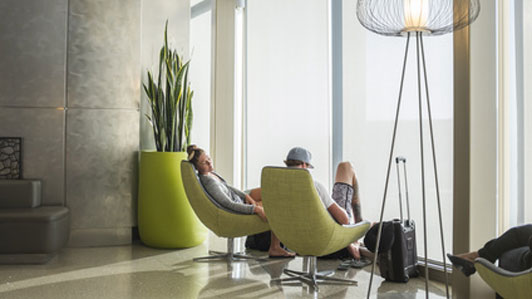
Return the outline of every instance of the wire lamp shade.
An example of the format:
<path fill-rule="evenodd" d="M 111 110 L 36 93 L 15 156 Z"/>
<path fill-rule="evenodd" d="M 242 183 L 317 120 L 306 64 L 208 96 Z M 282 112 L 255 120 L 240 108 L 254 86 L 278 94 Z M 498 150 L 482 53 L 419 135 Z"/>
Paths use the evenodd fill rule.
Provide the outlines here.
<path fill-rule="evenodd" d="M 464 0 L 460 1 L 448 0 L 358 0 L 357 5 L 357 16 L 361 24 L 367 29 L 378 34 L 388 36 L 401 36 L 408 32 L 420 31 L 427 35 L 442 35 L 465 27 L 472 23 L 478 17 L 480 10 L 480 5 L 479 0 Z"/>

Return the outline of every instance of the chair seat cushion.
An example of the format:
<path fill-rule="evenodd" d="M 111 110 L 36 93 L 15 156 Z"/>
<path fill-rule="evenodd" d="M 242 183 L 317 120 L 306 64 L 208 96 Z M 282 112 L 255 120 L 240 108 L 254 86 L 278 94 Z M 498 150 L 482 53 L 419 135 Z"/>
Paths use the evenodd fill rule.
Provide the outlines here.
<path fill-rule="evenodd" d="M 0 209 L 0 254 L 49 253 L 55 252 L 64 246 L 68 240 L 70 228 L 70 219 L 68 207 L 60 207 L 48 206 L 30 209 Z"/>
<path fill-rule="evenodd" d="M 0 209 L 0 224 L 5 223 L 20 223 L 39 222 L 43 223 L 57 221 L 69 216 L 69 209 L 61 206 L 42 206 L 37 208 L 17 209 Z"/>

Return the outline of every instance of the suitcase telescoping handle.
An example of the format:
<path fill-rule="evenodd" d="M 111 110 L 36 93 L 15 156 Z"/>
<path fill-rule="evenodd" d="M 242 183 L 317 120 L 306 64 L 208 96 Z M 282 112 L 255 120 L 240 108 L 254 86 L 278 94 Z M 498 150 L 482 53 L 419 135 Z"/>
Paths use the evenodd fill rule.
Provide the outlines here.
<path fill-rule="evenodd" d="M 406 158 L 401 156 L 397 156 L 396 159 L 396 163 L 399 164 L 399 162 L 403 162 L 406 163 Z"/>
<path fill-rule="evenodd" d="M 400 212 L 400 219 L 402 224 L 403 222 L 403 217 L 402 198 L 400 172 L 399 165 L 402 161 L 403 167 L 405 184 L 404 182 L 405 190 L 405 197 L 407 212 L 407 219 L 410 224 L 410 213 L 409 201 L 408 186 L 407 177 L 406 162 L 406 158 L 401 156 L 397 156 L 395 159 L 396 163 L 397 174 L 398 180 L 399 202 Z"/>

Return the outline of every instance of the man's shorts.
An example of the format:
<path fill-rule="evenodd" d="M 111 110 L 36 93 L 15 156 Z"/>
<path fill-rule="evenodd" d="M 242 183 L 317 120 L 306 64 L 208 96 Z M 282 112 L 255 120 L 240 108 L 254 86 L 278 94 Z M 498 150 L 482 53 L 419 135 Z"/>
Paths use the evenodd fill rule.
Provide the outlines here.
<path fill-rule="evenodd" d="M 353 213 L 352 208 L 352 202 L 354 190 L 352 186 L 348 184 L 340 182 L 336 182 L 333 187 L 332 194 L 332 199 L 341 207 L 347 212 L 350 223 L 354 223 Z"/>

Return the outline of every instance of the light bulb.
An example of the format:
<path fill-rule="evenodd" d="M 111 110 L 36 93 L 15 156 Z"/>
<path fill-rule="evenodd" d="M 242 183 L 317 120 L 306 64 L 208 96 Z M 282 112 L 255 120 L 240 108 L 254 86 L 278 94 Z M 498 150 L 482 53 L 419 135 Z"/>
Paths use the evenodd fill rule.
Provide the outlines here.
<path fill-rule="evenodd" d="M 404 7 L 405 27 L 405 31 L 422 31 L 426 30 L 427 21 L 429 12 L 429 0 L 404 0 Z"/>

